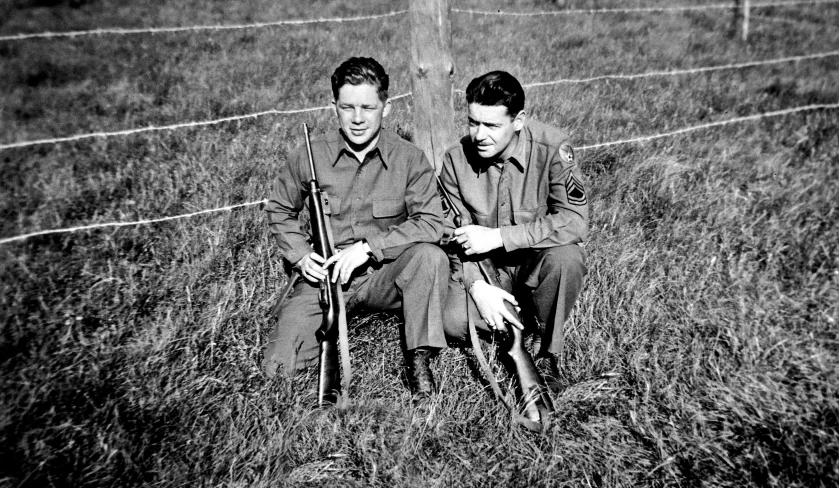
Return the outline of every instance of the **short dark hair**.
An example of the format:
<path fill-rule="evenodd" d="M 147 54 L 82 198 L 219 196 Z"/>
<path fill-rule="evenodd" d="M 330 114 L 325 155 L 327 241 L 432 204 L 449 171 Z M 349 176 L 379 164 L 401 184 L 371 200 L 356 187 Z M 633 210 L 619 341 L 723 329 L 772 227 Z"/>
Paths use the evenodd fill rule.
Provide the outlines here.
<path fill-rule="evenodd" d="M 351 57 L 342 63 L 334 72 L 331 77 L 331 84 L 334 100 L 338 99 L 340 88 L 346 84 L 355 85 L 360 85 L 366 83 L 373 85 L 377 90 L 379 98 L 383 101 L 388 99 L 389 78 L 383 67 L 374 58 L 360 57 Z"/>
<path fill-rule="evenodd" d="M 468 104 L 475 103 L 488 106 L 505 106 L 510 116 L 515 117 L 524 109 L 525 95 L 522 86 L 514 76 L 504 71 L 492 71 L 476 78 L 471 81 L 466 90 L 466 100 Z"/>

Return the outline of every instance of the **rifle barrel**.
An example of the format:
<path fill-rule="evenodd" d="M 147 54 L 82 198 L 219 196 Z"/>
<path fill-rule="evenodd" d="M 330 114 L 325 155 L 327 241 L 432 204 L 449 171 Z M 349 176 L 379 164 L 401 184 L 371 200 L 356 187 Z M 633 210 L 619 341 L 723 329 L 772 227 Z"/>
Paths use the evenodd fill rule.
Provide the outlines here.
<path fill-rule="evenodd" d="M 315 171 L 314 161 L 309 134 L 309 130 L 307 125 L 304 121 L 303 126 L 305 135 L 305 139 L 309 162 L 312 180 L 317 181 L 316 170 Z"/>
<path fill-rule="evenodd" d="M 454 216 L 453 220 L 456 227 L 461 227 L 463 222 L 463 217 L 460 211 L 454 204 L 449 193 L 447 191 L 443 185 L 438 175 L 435 174 L 435 178 L 438 186 L 449 208 L 453 212 Z"/>

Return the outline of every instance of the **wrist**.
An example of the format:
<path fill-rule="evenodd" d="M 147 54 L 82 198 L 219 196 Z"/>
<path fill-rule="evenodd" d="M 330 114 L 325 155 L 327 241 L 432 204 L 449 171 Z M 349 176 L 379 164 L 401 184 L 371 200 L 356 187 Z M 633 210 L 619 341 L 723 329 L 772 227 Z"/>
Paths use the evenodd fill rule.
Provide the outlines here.
<path fill-rule="evenodd" d="M 483 280 L 477 280 L 475 281 L 469 285 L 468 290 L 467 290 L 470 295 L 473 295 L 474 287 L 480 283 L 486 284 L 487 283 Z"/>
<path fill-rule="evenodd" d="M 369 243 L 366 238 L 364 238 L 360 241 L 363 250 L 366 254 L 368 258 L 374 258 L 374 255 L 372 249 L 369 244 Z"/>
<path fill-rule="evenodd" d="M 493 235 L 495 243 L 495 249 L 501 248 L 505 248 L 504 247 L 503 237 L 501 232 L 501 228 L 499 227 L 500 228 L 493 229 Z"/>

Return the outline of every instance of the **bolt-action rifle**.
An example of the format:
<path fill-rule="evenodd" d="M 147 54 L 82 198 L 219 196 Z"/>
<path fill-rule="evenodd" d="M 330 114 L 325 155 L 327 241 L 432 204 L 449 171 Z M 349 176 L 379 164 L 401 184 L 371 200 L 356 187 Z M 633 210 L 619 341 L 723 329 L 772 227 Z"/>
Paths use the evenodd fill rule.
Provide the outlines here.
<path fill-rule="evenodd" d="M 318 400 L 321 407 L 338 404 L 343 390 L 345 399 L 349 385 L 351 374 L 349 367 L 349 354 L 346 339 L 347 326 L 345 305 L 340 280 L 333 282 L 328 273 L 325 279 L 320 281 L 319 301 L 323 312 L 323 321 L 316 333 L 320 346 L 319 359 Z M 303 124 L 311 176 L 308 186 L 308 206 L 310 214 L 312 244 L 315 252 L 326 260 L 335 254 L 334 241 L 328 216 L 324 209 L 329 206 L 328 196 L 321 189 L 318 183 L 307 125 Z M 342 390 L 340 382 L 339 345 L 339 337 L 342 345 L 340 353 L 344 368 L 344 389 Z"/>
<path fill-rule="evenodd" d="M 554 410 L 545 381 L 537 370 L 530 354 L 525 348 L 523 331 L 505 320 L 507 332 L 503 349 L 511 361 L 519 388 L 518 402 L 524 414 L 523 419 L 504 398 L 486 362 L 472 320 L 469 320 L 470 334 L 476 355 L 483 366 L 496 395 L 505 407 L 514 414 L 517 421 L 532 430 L 543 430 L 547 419 L 547 415 Z M 476 261 L 482 275 L 488 284 L 502 289 L 498 271 L 491 258 L 487 257 Z M 453 202 L 438 176 L 437 184 L 448 208 L 454 215 L 454 223 L 457 228 L 464 226 L 462 213 Z M 521 323 L 520 316 L 512 304 L 504 300 L 504 304 L 508 311 Z"/>

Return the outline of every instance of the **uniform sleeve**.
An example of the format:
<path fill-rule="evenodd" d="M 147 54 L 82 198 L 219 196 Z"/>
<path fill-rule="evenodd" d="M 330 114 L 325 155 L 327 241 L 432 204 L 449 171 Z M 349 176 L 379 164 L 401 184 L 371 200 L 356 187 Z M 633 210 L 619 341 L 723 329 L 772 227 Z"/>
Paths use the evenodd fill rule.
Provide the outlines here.
<path fill-rule="evenodd" d="M 448 194 L 453 204 L 459 211 L 463 219 L 462 225 L 469 225 L 471 221 L 470 214 L 464 206 L 451 154 L 447 152 L 444 158 L 443 166 L 440 177 L 442 186 Z M 453 275 L 455 279 L 461 278 L 467 291 L 475 281 L 484 279 L 477 264 L 464 258 L 465 256 L 454 246 L 446 246 Z M 455 213 L 450 210 L 446 216 L 446 232 L 449 236 L 453 236 L 453 231 L 456 227 L 454 221 Z"/>
<path fill-rule="evenodd" d="M 285 259 L 293 265 L 313 250 L 307 234 L 303 232 L 298 219 L 299 214 L 304 205 L 303 194 L 305 185 L 300 175 L 301 150 L 296 150 L 281 168 L 273 183 L 270 195 L 265 207 L 270 231 L 275 238 Z"/>
<path fill-rule="evenodd" d="M 405 200 L 408 216 L 406 221 L 390 228 L 383 234 L 368 238 L 368 243 L 376 259 L 380 261 L 384 259 L 395 259 L 409 246 L 419 242 L 438 243 L 443 235 L 443 214 L 442 207 L 434 178 L 434 169 L 421 151 L 411 151 L 412 154 L 406 162 L 408 166 L 407 182 L 405 192 Z"/>
<path fill-rule="evenodd" d="M 582 242 L 588 237 L 589 205 L 581 171 L 575 160 L 573 150 L 569 144 L 563 142 L 555 154 L 551 155 L 549 166 L 549 192 L 545 215 L 535 215 L 532 221 L 522 224 L 500 227 L 505 250 L 510 251 L 523 248 L 541 249 Z"/>

